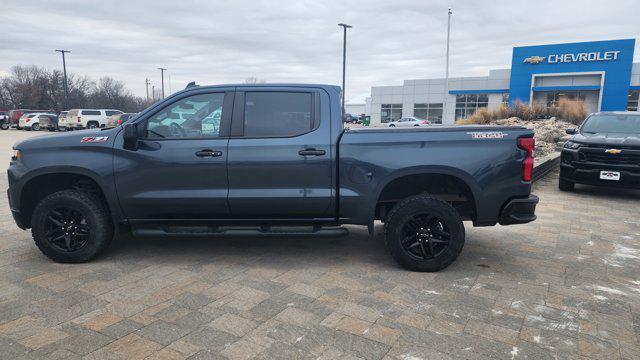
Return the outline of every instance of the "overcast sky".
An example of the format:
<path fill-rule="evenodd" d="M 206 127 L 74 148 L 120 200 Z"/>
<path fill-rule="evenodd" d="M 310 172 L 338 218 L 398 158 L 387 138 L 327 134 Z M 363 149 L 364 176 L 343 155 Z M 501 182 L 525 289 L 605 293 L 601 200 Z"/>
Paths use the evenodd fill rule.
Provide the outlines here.
<path fill-rule="evenodd" d="M 123 81 L 137 95 L 144 96 L 147 76 L 158 87 L 160 83 L 160 67 L 168 68 L 165 79 L 166 92 L 180 90 L 190 81 L 205 84 L 242 82 L 249 76 L 272 82 L 307 82 L 341 84 L 342 31 L 336 24 L 343 22 L 353 25 L 348 34 L 347 99 L 369 92 L 372 85 L 401 85 L 404 79 L 444 77 L 445 59 L 447 6 L 453 6 L 451 45 L 451 76 L 487 76 L 489 69 L 510 67 L 512 46 L 640 37 L 640 2 L 636 0 L 576 1 L 568 0 L 448 1 L 426 0 L 360 1 L 338 0 L 257 1 L 183 0 L 178 1 L 142 0 L 112 1 L 59 1 L 2 0 L 0 12 L 0 75 L 5 75 L 14 64 L 35 64 L 51 68 L 61 68 L 61 58 L 53 49 L 68 49 L 73 52 L 66 57 L 68 71 L 93 77 L 110 76 Z M 640 51 L 636 44 L 635 61 L 639 61 Z"/>

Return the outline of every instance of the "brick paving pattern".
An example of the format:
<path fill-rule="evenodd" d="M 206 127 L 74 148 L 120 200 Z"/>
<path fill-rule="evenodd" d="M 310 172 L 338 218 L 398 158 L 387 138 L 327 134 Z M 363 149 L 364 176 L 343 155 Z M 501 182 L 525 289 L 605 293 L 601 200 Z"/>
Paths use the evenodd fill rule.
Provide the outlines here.
<path fill-rule="evenodd" d="M 12 222 L 4 192 L 0 200 L 0 359 L 278 359 L 442 359 L 457 358 L 554 359 L 638 359 L 640 355 L 640 192 L 579 187 L 575 193 L 560 193 L 557 189 L 557 174 L 552 174 L 535 185 L 535 192 L 541 199 L 536 222 L 515 227 L 467 228 L 467 242 L 459 260 L 441 273 L 415 273 L 402 270 L 391 259 L 382 242 L 382 226 L 377 224 L 375 237 L 371 240 L 364 229 L 352 227 L 350 236 L 338 239 L 284 240 L 246 239 L 179 239 L 163 240 L 118 239 L 104 256 L 90 263 L 75 265 L 55 264 L 39 253 L 28 233 L 18 229 Z M 16 131 L 0 132 L 0 142 L 6 162 Z M 5 176 L 0 181 L 6 189 Z"/>

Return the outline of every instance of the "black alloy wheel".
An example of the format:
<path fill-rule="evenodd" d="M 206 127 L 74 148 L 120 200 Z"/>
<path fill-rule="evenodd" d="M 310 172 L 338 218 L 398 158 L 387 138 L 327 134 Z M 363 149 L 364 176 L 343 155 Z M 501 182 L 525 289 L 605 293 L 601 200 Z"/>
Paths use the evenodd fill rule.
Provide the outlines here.
<path fill-rule="evenodd" d="M 77 263 L 89 261 L 97 256 L 106 249 L 113 237 L 114 229 L 108 206 L 99 195 L 81 190 L 70 189 L 59 191 L 47 196 L 37 204 L 31 219 L 32 236 L 39 249 L 47 256 L 56 262 L 69 263 Z"/>
<path fill-rule="evenodd" d="M 50 210 L 46 216 L 44 228 L 45 230 L 44 236 L 46 241 L 53 247 L 64 252 L 74 252 L 86 245 L 90 237 L 90 229 L 86 218 L 79 212 L 74 209 L 62 207 Z"/>
<path fill-rule="evenodd" d="M 444 224 L 443 220 L 431 214 L 425 213 L 415 215 L 407 220 L 404 224 L 402 230 L 403 237 L 402 242 L 402 248 L 407 254 L 421 260 L 432 259 L 440 255 L 446 249 L 451 237 L 450 233 Z"/>
<path fill-rule="evenodd" d="M 465 240 L 465 232 L 463 222 L 455 208 L 448 203 L 425 194 L 412 196 L 397 203 L 391 210 L 385 219 L 385 242 L 392 256 L 400 265 L 409 270 L 430 272 L 442 270 L 454 262 L 462 250 Z"/>

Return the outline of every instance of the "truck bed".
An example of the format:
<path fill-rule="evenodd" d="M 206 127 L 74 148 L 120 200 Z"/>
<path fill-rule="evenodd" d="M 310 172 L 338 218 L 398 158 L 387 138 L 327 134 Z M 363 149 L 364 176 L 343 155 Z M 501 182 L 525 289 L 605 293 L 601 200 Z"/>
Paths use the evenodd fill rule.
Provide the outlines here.
<path fill-rule="evenodd" d="M 498 221 L 501 207 L 511 198 L 530 194 L 531 182 L 520 181 L 525 152 L 517 147 L 518 137 L 533 137 L 533 131 L 519 126 L 486 126 L 482 125 L 458 126 L 438 126 L 399 128 L 358 128 L 345 130 L 339 142 L 339 198 L 341 215 L 356 216 L 346 221 L 355 222 L 372 217 L 369 210 L 375 207 L 384 186 L 397 178 L 414 174 L 442 174 L 453 177 L 466 184 L 473 195 L 474 217 L 470 219 L 477 225 L 493 225 Z M 370 204 L 366 209 L 363 203 Z"/>

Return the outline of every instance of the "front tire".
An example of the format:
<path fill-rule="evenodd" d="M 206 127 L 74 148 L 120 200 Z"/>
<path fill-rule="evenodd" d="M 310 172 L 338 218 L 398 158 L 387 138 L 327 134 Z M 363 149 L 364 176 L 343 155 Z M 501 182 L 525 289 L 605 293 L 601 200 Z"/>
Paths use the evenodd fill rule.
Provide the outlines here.
<path fill-rule="evenodd" d="M 576 184 L 572 182 L 561 178 L 559 180 L 559 189 L 562 191 L 570 192 L 574 191 L 575 185 Z"/>
<path fill-rule="evenodd" d="M 39 131 L 40 129 L 39 123 L 36 123 L 31 126 L 31 130 L 35 131 Z"/>
<path fill-rule="evenodd" d="M 106 204 L 96 195 L 81 190 L 64 190 L 46 196 L 36 207 L 32 217 L 32 236 L 39 249 L 48 257 L 54 261 L 64 263 L 79 263 L 89 261 L 101 253 L 109 244 L 113 237 L 113 225 Z"/>
<path fill-rule="evenodd" d="M 425 195 L 417 195 L 398 202 L 389 213 L 385 226 L 385 242 L 393 258 L 404 268 L 412 271 L 435 272 L 445 268 L 455 261 L 464 246 L 465 236 L 465 231 L 463 223 L 458 213 L 452 206 L 445 202 Z"/>
<path fill-rule="evenodd" d="M 392 124 L 391 124 L 387 127 L 396 127 L 396 125 Z"/>

